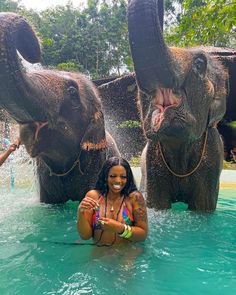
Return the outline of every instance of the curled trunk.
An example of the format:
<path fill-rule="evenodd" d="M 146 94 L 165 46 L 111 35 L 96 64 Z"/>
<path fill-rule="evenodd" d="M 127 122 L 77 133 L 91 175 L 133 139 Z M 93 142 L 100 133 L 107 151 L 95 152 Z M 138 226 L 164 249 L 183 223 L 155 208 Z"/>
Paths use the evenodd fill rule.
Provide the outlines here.
<path fill-rule="evenodd" d="M 151 94 L 156 90 L 158 84 L 165 88 L 176 88 L 180 83 L 181 77 L 180 70 L 180 66 L 165 43 L 162 35 L 163 17 L 163 1 L 153 0 L 142 1 L 140 0 L 130 0 L 128 8 L 128 23 L 130 44 L 137 80 L 139 87 L 142 91 Z"/>
<path fill-rule="evenodd" d="M 27 76 L 27 74 L 21 63 L 18 51 L 24 59 L 31 63 L 39 62 L 41 55 L 39 42 L 34 32 L 27 22 L 20 16 L 13 13 L 0 13 L 0 73 L 1 77 L 0 82 L 0 106 L 6 110 L 17 122 L 22 123 L 37 120 L 45 121 L 45 115 L 40 112 L 41 106 L 39 101 L 31 99 L 34 95 L 30 86 L 30 80 Z"/>

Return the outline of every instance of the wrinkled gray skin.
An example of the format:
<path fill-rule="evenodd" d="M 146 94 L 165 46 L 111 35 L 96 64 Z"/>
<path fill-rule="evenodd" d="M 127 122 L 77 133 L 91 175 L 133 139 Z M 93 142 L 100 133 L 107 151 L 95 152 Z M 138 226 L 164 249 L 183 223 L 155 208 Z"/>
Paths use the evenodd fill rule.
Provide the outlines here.
<path fill-rule="evenodd" d="M 120 77 L 100 80 L 96 80 L 95 82 L 98 86 L 102 101 L 103 108 L 108 130 L 115 136 L 118 147 L 122 155 L 127 159 L 129 159 L 134 156 L 139 156 L 145 145 L 146 141 L 143 135 L 143 128 L 119 128 L 119 125 L 123 122 L 129 120 L 140 121 L 140 112 L 136 103 L 137 93 L 137 85 L 134 73 L 130 73 Z M 209 54 L 223 63 L 229 74 L 229 80 L 226 101 L 226 112 L 223 118 L 217 126 L 217 128 L 224 141 L 224 153 L 226 161 L 232 161 L 232 154 L 236 147 L 236 128 L 231 127 L 231 122 L 236 121 L 236 50 L 225 48 L 211 48 L 207 47 Z"/>
<path fill-rule="evenodd" d="M 209 212 L 215 210 L 217 202 L 219 187 L 219 177 L 222 169 L 223 155 L 223 146 L 216 125 L 223 117 L 226 109 L 226 89 L 228 74 L 220 62 L 208 54 L 209 49 L 201 48 L 184 49 L 169 47 L 164 42 L 157 9 L 157 0 L 142 1 L 138 0 L 130 0 L 128 10 L 128 19 L 130 43 L 139 91 L 138 98 L 140 105 L 142 123 L 145 134 L 148 140 L 145 157 L 146 165 L 144 174 L 146 178 L 147 200 L 148 206 L 158 209 L 169 209 L 172 203 L 180 201 L 187 203 L 190 210 Z M 204 153 L 203 148 L 206 132 L 208 131 Z M 166 160 L 167 166 L 161 156 L 161 149 Z M 168 170 L 167 164 L 172 171 Z M 202 153 L 204 157 L 200 160 Z"/>
<path fill-rule="evenodd" d="M 68 200 L 81 200 L 89 189 L 93 187 L 98 173 L 106 157 L 113 155 L 119 155 L 115 142 L 109 134 L 105 134 L 104 122 L 100 99 L 94 86 L 87 78 L 80 74 L 47 70 L 25 70 L 22 66 L 16 50 L 29 62 L 35 63 L 40 61 L 40 46 L 33 30 L 23 18 L 13 13 L 0 13 L 0 69 L 1 73 L 0 88 L 0 106 L 6 110 L 20 125 L 20 138 L 30 156 L 37 159 L 37 169 L 40 187 L 40 201 L 48 203 L 62 203 Z"/>

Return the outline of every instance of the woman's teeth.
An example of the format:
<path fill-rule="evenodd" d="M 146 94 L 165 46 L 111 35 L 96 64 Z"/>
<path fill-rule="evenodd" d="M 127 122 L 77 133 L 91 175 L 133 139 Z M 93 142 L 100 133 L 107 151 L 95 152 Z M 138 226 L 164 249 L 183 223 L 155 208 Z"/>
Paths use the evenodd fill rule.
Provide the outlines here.
<path fill-rule="evenodd" d="M 112 186 L 116 189 L 120 189 L 121 187 L 121 185 L 114 185 Z"/>

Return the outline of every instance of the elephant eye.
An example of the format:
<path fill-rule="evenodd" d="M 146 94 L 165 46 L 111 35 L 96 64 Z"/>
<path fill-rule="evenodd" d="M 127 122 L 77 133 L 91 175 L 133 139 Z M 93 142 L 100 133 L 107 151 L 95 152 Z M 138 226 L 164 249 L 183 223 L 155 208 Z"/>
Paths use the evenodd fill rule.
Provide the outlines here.
<path fill-rule="evenodd" d="M 198 73 L 201 77 L 205 76 L 206 71 L 207 67 L 207 61 L 205 57 L 206 56 L 200 56 L 202 57 L 197 57 L 194 62 L 194 71 Z"/>
<path fill-rule="evenodd" d="M 73 86 L 70 86 L 68 89 L 68 90 L 70 97 L 70 101 L 71 101 L 74 108 L 79 108 L 80 104 L 80 99 L 78 89 Z"/>
<path fill-rule="evenodd" d="M 76 94 L 76 97 L 78 92 L 77 89 L 75 87 L 71 86 L 68 88 L 68 90 L 71 96 L 75 96 Z"/>
<path fill-rule="evenodd" d="M 66 123 L 62 120 L 58 120 L 57 123 L 57 125 L 58 129 L 63 130 L 68 130 L 68 127 Z"/>

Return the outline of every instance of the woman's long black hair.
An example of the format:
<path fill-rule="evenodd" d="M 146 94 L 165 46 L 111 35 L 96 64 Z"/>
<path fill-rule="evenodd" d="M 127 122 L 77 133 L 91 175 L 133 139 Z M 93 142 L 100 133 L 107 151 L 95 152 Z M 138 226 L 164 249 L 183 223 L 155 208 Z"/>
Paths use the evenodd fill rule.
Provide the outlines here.
<path fill-rule="evenodd" d="M 107 195 L 108 191 L 108 183 L 107 185 L 109 169 L 110 170 L 113 166 L 122 166 L 125 168 L 127 177 L 127 181 L 125 186 L 121 192 L 122 195 L 126 197 L 127 196 L 132 192 L 136 190 L 138 190 L 137 189 L 133 175 L 131 168 L 128 162 L 124 159 L 120 157 L 111 157 L 105 161 L 98 175 L 96 184 L 95 185 L 94 189 L 99 190 L 103 196 Z"/>

